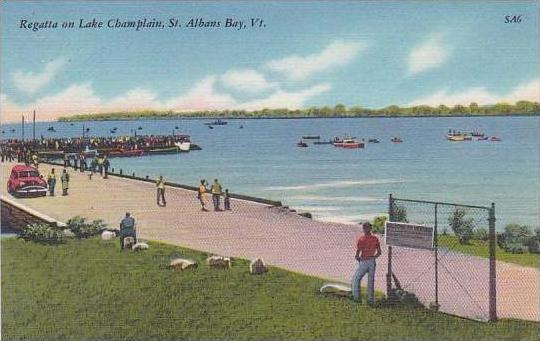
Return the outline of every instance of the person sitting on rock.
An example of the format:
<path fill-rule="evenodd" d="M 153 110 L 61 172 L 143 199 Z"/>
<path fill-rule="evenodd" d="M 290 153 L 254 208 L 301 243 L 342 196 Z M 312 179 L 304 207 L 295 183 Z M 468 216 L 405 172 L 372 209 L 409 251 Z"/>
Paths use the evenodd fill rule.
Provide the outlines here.
<path fill-rule="evenodd" d="M 131 237 L 134 239 L 134 243 L 138 242 L 137 241 L 136 235 L 135 220 L 130 214 L 128 211 L 125 216 L 122 220 L 120 224 L 120 246 L 122 251 L 124 248 L 124 239 L 127 237 Z"/>

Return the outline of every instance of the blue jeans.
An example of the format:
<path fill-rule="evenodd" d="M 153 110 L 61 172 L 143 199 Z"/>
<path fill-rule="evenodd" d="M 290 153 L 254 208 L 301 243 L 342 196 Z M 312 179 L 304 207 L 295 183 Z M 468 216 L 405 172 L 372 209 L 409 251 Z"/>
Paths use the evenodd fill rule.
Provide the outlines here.
<path fill-rule="evenodd" d="M 374 302 L 374 288 L 375 272 L 376 266 L 375 257 L 367 260 L 363 260 L 358 263 L 358 267 L 352 278 L 352 292 L 354 300 L 361 302 L 361 292 L 360 283 L 362 279 L 366 273 L 368 274 L 367 297 L 368 303 L 373 304 Z"/>

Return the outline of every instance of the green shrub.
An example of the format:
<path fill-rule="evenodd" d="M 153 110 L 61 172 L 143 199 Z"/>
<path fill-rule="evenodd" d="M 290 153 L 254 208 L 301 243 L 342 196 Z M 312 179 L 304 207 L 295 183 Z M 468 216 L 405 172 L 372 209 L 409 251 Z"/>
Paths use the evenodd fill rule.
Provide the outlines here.
<path fill-rule="evenodd" d="M 393 205 L 393 215 L 392 220 L 396 222 L 408 222 L 407 215 L 407 211 L 405 207 L 400 205 L 394 204 Z"/>
<path fill-rule="evenodd" d="M 19 237 L 27 241 L 31 241 L 48 244 L 56 244 L 64 242 L 64 236 L 63 231 L 58 229 L 54 228 L 47 224 L 29 224 L 24 227 Z"/>
<path fill-rule="evenodd" d="M 372 232 L 375 233 L 380 234 L 384 234 L 385 230 L 385 223 L 387 220 L 387 216 L 378 216 L 373 220 L 372 227 Z"/>
<path fill-rule="evenodd" d="M 485 228 L 479 228 L 473 231 L 473 239 L 478 240 L 485 241 L 489 240 L 489 233 L 487 229 Z"/>
<path fill-rule="evenodd" d="M 67 228 L 73 232 L 77 238 L 87 238 L 96 235 L 100 234 L 102 231 L 106 229 L 107 225 L 101 220 L 95 220 L 90 223 L 87 222 L 85 218 L 79 216 L 75 216 L 67 221 Z"/>
<path fill-rule="evenodd" d="M 505 232 L 498 235 L 498 245 L 507 252 L 516 253 L 522 253 L 526 252 L 539 253 L 539 233 L 538 232 L 534 235 L 530 226 L 517 224 L 509 224 L 505 226 Z"/>
<path fill-rule="evenodd" d="M 452 229 L 454 233 L 458 238 L 460 244 L 468 244 L 473 235 L 474 220 L 471 218 L 465 219 L 466 212 L 467 213 L 465 209 L 457 208 L 448 219 L 449 224 Z"/>

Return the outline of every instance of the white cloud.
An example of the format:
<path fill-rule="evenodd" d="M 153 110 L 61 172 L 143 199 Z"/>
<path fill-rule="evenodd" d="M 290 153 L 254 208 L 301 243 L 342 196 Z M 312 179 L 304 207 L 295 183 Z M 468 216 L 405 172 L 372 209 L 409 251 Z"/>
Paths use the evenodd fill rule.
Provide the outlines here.
<path fill-rule="evenodd" d="M 306 101 L 331 89 L 330 84 L 319 84 L 304 90 L 295 92 L 289 92 L 281 90 L 278 90 L 266 98 L 250 101 L 243 103 L 238 106 L 240 109 L 249 110 L 272 109 L 284 108 L 293 109 L 291 110 L 302 108 Z"/>
<path fill-rule="evenodd" d="M 339 40 L 332 43 L 319 53 L 304 56 L 294 55 L 281 59 L 269 61 L 266 66 L 274 71 L 281 73 L 288 78 L 295 81 L 304 80 L 310 78 L 313 74 L 346 64 L 352 61 L 361 50 L 365 48 L 364 43 L 354 42 L 348 42 Z"/>
<path fill-rule="evenodd" d="M 245 69 L 241 70 L 230 70 L 223 74 L 220 79 L 223 84 L 228 87 L 233 89 L 247 92 L 252 93 L 256 93 L 270 89 L 274 88 L 276 85 L 267 81 L 264 75 L 252 69 Z"/>
<path fill-rule="evenodd" d="M 234 109 L 253 110 L 283 108 L 295 109 L 303 107 L 306 101 L 331 89 L 330 84 L 320 84 L 300 91 L 290 92 L 279 89 L 275 91 L 267 97 L 240 103 L 228 94 L 215 91 L 216 76 L 208 76 L 200 81 L 193 89 L 182 95 L 163 101 L 158 101 L 155 94 L 148 90 L 138 88 L 128 91 L 124 94 L 109 100 L 103 100 L 96 95 L 90 83 L 74 84 L 59 93 L 41 98 L 30 104 L 21 106 L 11 101 L 5 94 L 1 95 L 0 111 L 2 123 L 19 121 L 23 114 L 28 116 L 35 109 L 38 114 L 38 119 L 44 121 L 57 119 L 58 117 L 70 115 L 122 111 L 132 111 L 148 109 L 159 110 L 185 111 Z"/>
<path fill-rule="evenodd" d="M 63 57 L 49 62 L 46 64 L 42 72 L 38 73 L 30 72 L 26 72 L 19 70 L 12 73 L 12 79 L 16 87 L 20 90 L 27 93 L 32 94 L 36 92 L 49 83 L 50 83 L 67 61 Z"/>
<path fill-rule="evenodd" d="M 191 90 L 185 94 L 171 99 L 167 101 L 162 105 L 156 105 L 156 107 L 163 107 L 168 110 L 183 110 L 187 111 L 206 110 L 219 110 L 236 106 L 236 102 L 233 97 L 227 94 L 217 92 L 214 87 L 217 80 L 217 76 L 208 76 L 201 81 Z"/>
<path fill-rule="evenodd" d="M 408 69 L 409 74 L 412 75 L 427 71 L 435 68 L 443 64 L 447 59 L 449 54 L 449 50 L 443 43 L 441 35 L 435 35 L 414 48 L 409 55 L 408 64 L 409 68 Z"/>
<path fill-rule="evenodd" d="M 449 106 L 454 106 L 459 104 L 464 105 L 468 105 L 472 102 L 476 102 L 480 105 L 484 105 L 500 103 L 507 103 L 512 104 L 521 100 L 526 100 L 536 102 L 540 102 L 540 79 L 536 79 L 519 85 L 508 93 L 500 95 L 495 94 L 489 91 L 484 87 L 471 88 L 462 92 L 450 93 L 446 90 L 440 90 L 433 94 L 425 97 L 419 98 L 409 103 L 408 106 L 423 105 L 438 106 L 442 104 Z"/>

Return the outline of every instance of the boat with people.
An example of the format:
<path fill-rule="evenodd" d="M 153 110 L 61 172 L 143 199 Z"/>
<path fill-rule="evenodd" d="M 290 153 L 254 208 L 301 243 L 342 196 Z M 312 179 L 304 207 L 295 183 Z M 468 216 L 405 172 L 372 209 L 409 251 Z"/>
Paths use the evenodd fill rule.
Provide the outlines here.
<path fill-rule="evenodd" d="M 351 137 L 339 138 L 335 137 L 337 138 L 334 138 L 334 142 L 332 144 L 336 147 L 349 149 L 353 149 L 364 148 L 365 146 L 364 142 L 359 142 L 354 139 L 356 138 Z"/>
<path fill-rule="evenodd" d="M 393 137 L 391 140 L 391 142 L 396 143 L 402 143 L 403 141 L 401 138 L 397 137 Z"/>
<path fill-rule="evenodd" d="M 210 126 L 217 125 L 227 125 L 228 123 L 229 122 L 219 119 L 216 120 L 212 122 L 207 122 L 203 124 Z"/>
<path fill-rule="evenodd" d="M 305 136 L 302 136 L 302 139 L 316 139 L 316 140 L 320 139 L 320 136 L 318 135 L 309 135 Z"/>
<path fill-rule="evenodd" d="M 55 128 L 53 127 L 55 126 L 49 126 L 47 129 L 47 130 L 52 132 L 56 132 Z"/>
<path fill-rule="evenodd" d="M 144 151 L 140 149 L 127 150 L 121 149 L 115 149 L 117 150 L 112 150 L 105 154 L 110 158 L 117 157 L 137 157 L 142 156 L 144 155 Z"/>
<path fill-rule="evenodd" d="M 297 147 L 304 148 L 308 147 L 308 144 L 306 143 L 301 140 L 297 143 Z"/>

